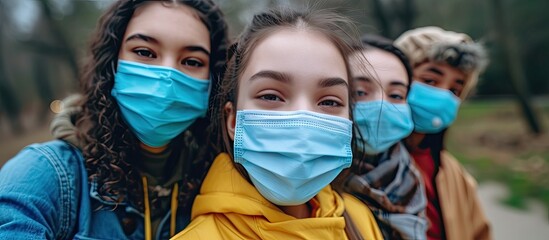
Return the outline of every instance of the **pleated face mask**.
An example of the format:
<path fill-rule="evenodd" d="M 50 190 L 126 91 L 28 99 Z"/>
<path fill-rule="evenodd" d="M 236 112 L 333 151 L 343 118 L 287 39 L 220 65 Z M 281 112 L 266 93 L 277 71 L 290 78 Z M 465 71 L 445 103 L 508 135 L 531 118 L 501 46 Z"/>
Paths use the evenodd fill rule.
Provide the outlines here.
<path fill-rule="evenodd" d="M 440 132 L 451 125 L 455 121 L 461 101 L 458 97 L 448 90 L 435 87 L 417 81 L 413 81 L 407 100 L 412 112 L 412 116 L 415 126 L 415 131 L 421 133 L 436 133 Z"/>
<path fill-rule="evenodd" d="M 156 147 L 165 145 L 178 135 L 187 129 L 196 119 L 205 115 L 208 107 L 210 80 L 197 79 L 170 67 L 156 66 L 127 61 L 119 60 L 115 81 L 111 94 L 116 100 L 125 121 L 141 142 L 149 146 Z"/>
<path fill-rule="evenodd" d="M 253 184 L 265 198 L 276 205 L 285 206 L 299 205 L 308 201 L 334 180 L 341 171 L 351 165 L 352 157 L 351 143 L 352 131 L 352 122 L 344 118 L 307 111 L 277 111 L 255 110 L 239 110 L 237 116 L 234 143 L 234 154 L 235 162 L 240 164 L 246 169 Z"/>
<path fill-rule="evenodd" d="M 405 103 L 401 103 L 397 104 L 381 100 L 375 101 L 357 102 L 355 106 L 353 116 L 356 123 L 361 134 L 357 136 L 357 143 L 359 147 L 369 154 L 377 154 L 387 150 L 402 139 L 410 135 L 414 128 L 411 112 L 409 105 Z"/>

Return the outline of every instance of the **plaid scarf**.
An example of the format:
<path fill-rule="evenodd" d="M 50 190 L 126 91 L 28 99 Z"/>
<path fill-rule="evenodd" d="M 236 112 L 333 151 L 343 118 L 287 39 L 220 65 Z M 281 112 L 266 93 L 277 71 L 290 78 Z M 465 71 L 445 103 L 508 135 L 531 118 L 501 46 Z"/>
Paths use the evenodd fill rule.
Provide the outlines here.
<path fill-rule="evenodd" d="M 398 143 L 388 151 L 381 154 L 371 159 L 354 160 L 355 173 L 350 174 L 343 185 L 343 190 L 354 195 L 368 205 L 376 217 L 381 230 L 386 239 L 426 239 L 427 221 L 424 213 L 427 203 L 423 185 L 420 174 L 412 163 L 410 155 L 402 143 Z"/>

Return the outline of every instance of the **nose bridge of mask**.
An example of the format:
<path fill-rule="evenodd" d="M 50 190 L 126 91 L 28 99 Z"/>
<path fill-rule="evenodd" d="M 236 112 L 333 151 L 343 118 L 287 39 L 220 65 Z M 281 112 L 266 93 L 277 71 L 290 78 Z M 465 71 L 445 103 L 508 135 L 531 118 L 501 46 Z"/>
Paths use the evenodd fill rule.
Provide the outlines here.
<path fill-rule="evenodd" d="M 143 76 L 155 79 L 163 79 L 175 81 L 182 83 L 189 87 L 195 88 L 197 90 L 201 90 L 203 91 L 208 90 L 210 83 L 210 79 L 199 79 L 185 73 L 179 70 L 172 67 L 163 66 L 159 65 L 150 65 L 137 62 L 123 60 L 119 60 L 119 63 L 117 72 L 121 72 L 126 74 L 130 74 L 134 75 Z"/>
<path fill-rule="evenodd" d="M 173 69 L 166 68 L 164 69 L 159 69 L 156 71 L 160 78 L 168 79 L 172 79 L 173 71 L 176 71 Z"/>
<path fill-rule="evenodd" d="M 324 155 L 345 156 L 350 148 L 350 143 L 352 127 L 352 123 L 348 120 L 343 118 L 326 115 L 320 117 L 307 111 L 296 111 L 292 112 L 274 111 L 248 110 L 239 110 L 237 114 L 235 145 L 236 150 L 238 144 L 246 144 L 245 148 L 255 151 L 270 152 L 284 154 L 290 157 L 302 157 L 307 156 L 311 157 Z M 327 139 L 340 139 L 331 143 Z M 269 141 L 269 146 L 264 145 L 265 141 Z M 326 142 L 320 142 L 318 141 L 326 138 Z M 250 134 L 243 134 L 244 130 Z M 316 142 L 316 144 L 309 144 L 312 142 Z M 345 145 L 348 139 L 349 144 Z M 330 144 L 333 147 L 326 147 Z"/>
<path fill-rule="evenodd" d="M 414 81 L 411 88 L 410 92 L 408 96 L 408 101 L 410 105 L 433 105 L 432 109 L 442 109 L 448 107 L 454 107 L 454 105 L 459 105 L 461 101 L 458 97 L 453 94 L 450 90 L 438 88 L 433 86 L 416 81 Z"/>
<path fill-rule="evenodd" d="M 172 96 L 176 95 L 183 94 L 189 95 L 189 99 L 194 99 L 194 101 L 189 101 L 189 105 L 190 104 L 197 108 L 207 106 L 208 101 L 211 87 L 210 80 L 204 80 L 193 77 L 177 69 L 171 67 L 161 66 L 149 66 L 149 69 L 156 74 L 157 74 L 158 78 L 169 81 L 171 88 L 164 90 L 166 91 L 170 91 Z M 177 91 L 183 89 L 188 89 L 188 91 L 182 92 Z M 206 115 L 204 113 L 202 116 Z M 206 92 L 206 95 L 203 93 Z"/>
<path fill-rule="evenodd" d="M 237 113 L 238 117 L 242 124 L 247 125 L 267 124 L 269 126 L 276 126 L 280 127 L 289 126 L 300 126 L 315 127 L 338 132 L 344 134 L 350 135 L 350 131 L 352 127 L 352 123 L 350 120 L 340 117 L 303 110 L 293 111 L 280 111 L 258 110 L 239 110 Z"/>

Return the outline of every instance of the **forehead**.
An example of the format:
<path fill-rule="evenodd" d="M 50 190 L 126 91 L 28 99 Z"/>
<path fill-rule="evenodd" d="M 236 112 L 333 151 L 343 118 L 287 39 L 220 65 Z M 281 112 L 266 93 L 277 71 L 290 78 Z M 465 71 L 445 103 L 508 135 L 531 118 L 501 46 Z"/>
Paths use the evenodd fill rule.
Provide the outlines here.
<path fill-rule="evenodd" d="M 193 41 L 207 43 L 209 49 L 210 34 L 208 29 L 199 16 L 196 10 L 189 6 L 177 3 L 169 3 L 150 1 L 136 9 L 127 27 L 125 35 L 127 36 L 136 33 L 146 34 L 155 37 L 163 37 L 167 40 L 188 41 Z"/>
<path fill-rule="evenodd" d="M 194 21 L 192 20 L 202 22 L 196 10 L 189 6 L 184 4 L 175 3 L 171 3 L 156 1 L 147 1 L 140 6 L 135 10 L 131 20 L 141 22 L 139 23 L 161 21 L 165 19 L 170 19 L 174 21 L 187 20 Z M 151 17 L 156 19 L 150 19 Z"/>
<path fill-rule="evenodd" d="M 462 71 L 461 70 L 446 63 L 442 62 L 439 62 L 430 61 L 417 65 L 414 69 L 414 74 L 430 73 L 441 76 L 442 77 L 454 79 L 466 80 L 466 74 Z"/>
<path fill-rule="evenodd" d="M 406 83 L 408 83 L 408 77 L 406 69 L 400 59 L 393 54 L 386 51 L 375 48 L 354 53 L 351 57 L 351 65 L 354 78 L 361 76 L 378 79 L 381 81 L 396 81 Z"/>
<path fill-rule="evenodd" d="M 247 66 L 245 72 L 254 72 L 269 69 L 267 70 L 282 71 L 304 77 L 324 77 L 329 76 L 334 77 L 336 76 L 348 80 L 346 62 L 342 54 L 333 42 L 320 32 L 309 30 L 299 29 L 283 28 L 273 32 L 257 43 L 255 49 L 253 49 Z"/>

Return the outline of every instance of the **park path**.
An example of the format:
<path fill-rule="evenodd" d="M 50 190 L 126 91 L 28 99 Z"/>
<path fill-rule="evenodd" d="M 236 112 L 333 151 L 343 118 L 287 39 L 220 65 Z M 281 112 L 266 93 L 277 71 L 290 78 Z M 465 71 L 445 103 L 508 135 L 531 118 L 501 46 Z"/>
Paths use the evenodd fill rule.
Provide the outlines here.
<path fill-rule="evenodd" d="M 526 210 L 512 208 L 504 205 L 500 201 L 506 197 L 508 192 L 505 186 L 496 182 L 484 182 L 478 188 L 478 192 L 481 203 L 488 218 L 491 222 L 495 240 L 549 240 L 549 215 L 543 205 L 535 201 L 529 201 L 528 206 Z"/>

